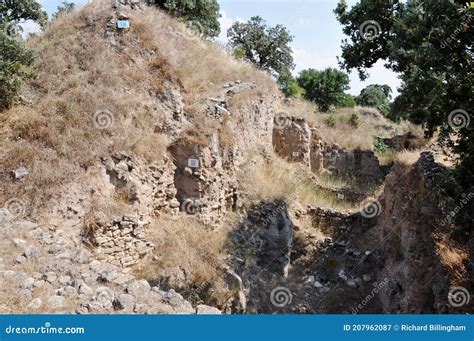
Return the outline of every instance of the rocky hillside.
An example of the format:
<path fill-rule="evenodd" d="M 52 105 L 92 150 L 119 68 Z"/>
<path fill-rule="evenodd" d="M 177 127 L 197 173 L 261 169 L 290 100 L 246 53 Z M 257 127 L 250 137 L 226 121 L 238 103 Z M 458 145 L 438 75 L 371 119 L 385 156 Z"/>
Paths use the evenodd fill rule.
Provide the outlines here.
<path fill-rule="evenodd" d="M 391 123 L 374 110 L 366 108 L 346 109 L 331 114 L 337 122 L 331 123 L 308 102 L 284 100 L 271 76 L 233 58 L 165 14 L 138 1 L 98 0 L 52 22 L 45 32 L 27 42 L 38 54 L 36 79 L 23 87 L 21 104 L 1 114 L 0 208 L 0 312 L 131 313 L 231 313 L 418 312 L 465 311 L 448 306 L 448 290 L 454 285 L 472 288 L 469 251 L 453 242 L 438 223 L 445 214 L 430 180 L 433 174 L 444 171 L 427 152 L 416 161 L 426 143 L 415 126 Z M 116 20 L 130 20 L 130 29 L 116 29 Z M 350 124 L 349 117 L 355 112 L 362 122 L 356 127 Z M 372 149 L 381 140 L 391 152 Z M 420 266 L 430 270 L 422 276 L 416 271 Z M 407 155 L 415 156 L 415 162 L 406 162 Z"/>

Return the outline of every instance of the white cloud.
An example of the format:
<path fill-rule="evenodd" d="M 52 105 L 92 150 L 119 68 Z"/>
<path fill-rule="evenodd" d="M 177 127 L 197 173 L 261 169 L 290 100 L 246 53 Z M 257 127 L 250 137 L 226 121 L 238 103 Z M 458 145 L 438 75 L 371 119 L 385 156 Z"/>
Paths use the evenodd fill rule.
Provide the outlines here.
<path fill-rule="evenodd" d="M 244 22 L 244 20 L 243 19 L 238 17 L 234 18 L 228 16 L 224 10 L 220 10 L 221 17 L 219 19 L 221 30 L 220 34 L 217 38 L 218 41 L 223 44 L 227 44 L 228 41 L 227 36 L 227 30 L 231 27 L 233 23 L 238 22 Z"/>

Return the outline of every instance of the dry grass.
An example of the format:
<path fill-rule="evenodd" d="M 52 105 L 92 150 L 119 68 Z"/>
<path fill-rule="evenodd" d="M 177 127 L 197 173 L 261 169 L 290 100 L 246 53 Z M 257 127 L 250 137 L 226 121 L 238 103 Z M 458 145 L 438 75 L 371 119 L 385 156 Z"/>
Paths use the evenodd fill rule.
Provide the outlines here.
<path fill-rule="evenodd" d="M 113 47 L 104 36 L 104 29 L 112 9 L 110 0 L 97 0 L 50 23 L 43 34 L 29 39 L 28 44 L 38 55 L 35 67 L 38 72 L 37 78 L 26 85 L 24 91 L 25 103 L 1 114 L 0 121 L 1 168 L 7 173 L 20 166 L 26 167 L 31 174 L 20 184 L 7 183 L 0 192 L 0 203 L 12 196 L 18 197 L 29 196 L 25 200 L 39 205 L 56 192 L 56 188 L 72 181 L 82 181 L 83 170 L 98 162 L 98 158 L 120 151 L 132 152 L 150 162 L 162 158 L 170 142 L 167 136 L 154 131 L 162 116 L 155 107 L 156 93 L 177 86 L 184 96 L 188 116 L 196 115 L 191 134 L 191 142 L 204 141 L 209 132 L 221 132 L 224 136 L 222 143 L 227 146 L 233 142 L 226 125 L 210 124 L 203 117 L 199 117 L 204 100 L 215 95 L 224 83 L 237 80 L 256 82 L 259 92 L 276 91 L 275 82 L 266 74 L 247 64 L 239 62 L 210 43 L 198 39 L 180 23 L 153 7 L 140 11 L 131 11 L 131 29 L 119 36 Z M 97 115 L 105 119 L 103 128 L 97 124 Z M 249 100 L 260 93 L 254 92 L 245 94 Z M 86 18 L 95 22 L 92 26 L 86 24 Z"/>
<path fill-rule="evenodd" d="M 419 160 L 420 156 L 420 154 L 422 150 L 405 150 L 393 156 L 393 161 L 397 162 L 406 166 L 408 166 L 412 165 Z"/>
<path fill-rule="evenodd" d="M 335 112 L 329 113 L 324 113 L 320 112 L 315 104 L 304 100 L 295 100 L 280 106 L 277 110 L 285 111 L 294 116 L 305 118 L 311 126 L 316 127 L 320 138 L 327 143 L 338 144 L 343 148 L 352 149 L 372 149 L 375 137 L 389 137 L 393 134 L 403 134 L 410 131 L 416 136 L 424 136 L 421 128 L 404 121 L 399 124 L 393 122 L 378 114 L 375 109 L 366 107 L 346 108 L 338 108 Z M 359 118 L 359 124 L 357 128 L 351 126 L 349 122 L 350 118 L 353 113 L 357 114 Z M 334 121 L 335 125 L 331 127 L 327 124 L 329 117 Z M 393 129 L 393 133 L 388 132 L 385 128 L 389 128 Z M 366 115 L 363 113 L 372 113 Z"/>
<path fill-rule="evenodd" d="M 443 237 L 436 242 L 436 251 L 440 260 L 442 264 L 449 272 L 451 276 L 454 285 L 458 284 L 460 280 L 466 279 L 468 272 L 466 266 L 469 261 L 469 252 L 465 248 L 458 245 L 447 237 Z"/>
<path fill-rule="evenodd" d="M 202 290 L 200 298 L 205 300 L 207 304 L 211 303 L 222 307 L 229 298 L 229 291 L 223 280 L 222 272 L 228 252 L 226 249 L 228 245 L 228 234 L 230 230 L 237 222 L 236 217 L 231 218 L 220 226 L 213 228 L 204 225 L 192 216 L 180 215 L 176 217 L 164 217 L 157 221 L 148 229 L 147 234 L 155 245 L 155 260 L 136 269 L 136 275 L 154 282 L 164 283 L 184 293 L 192 288 L 196 291 Z"/>
<path fill-rule="evenodd" d="M 281 199 L 291 203 L 297 200 L 300 204 L 327 208 L 348 209 L 354 208 L 353 204 L 338 199 L 336 194 L 319 188 L 311 177 L 311 171 L 301 164 L 288 162 L 276 156 L 273 157 L 271 163 L 265 163 L 262 158 L 255 154 L 250 156 L 252 161 L 245 164 L 241 171 L 240 176 L 242 186 L 252 201 L 269 200 L 277 200 Z"/>

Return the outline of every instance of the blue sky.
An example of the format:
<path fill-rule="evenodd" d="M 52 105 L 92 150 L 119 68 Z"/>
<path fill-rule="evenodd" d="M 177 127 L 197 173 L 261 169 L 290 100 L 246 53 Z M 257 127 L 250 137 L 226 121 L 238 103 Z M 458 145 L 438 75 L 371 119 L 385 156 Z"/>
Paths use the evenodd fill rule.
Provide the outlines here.
<path fill-rule="evenodd" d="M 221 22 L 222 33 L 218 40 L 224 41 L 227 28 L 235 21 L 246 21 L 255 14 L 261 16 L 271 25 L 281 24 L 287 27 L 295 38 L 292 45 L 296 65 L 295 73 L 307 68 L 322 69 L 328 67 L 338 67 L 337 56 L 341 54 L 340 43 L 345 37 L 342 32 L 342 27 L 337 21 L 333 12 L 338 0 L 219 0 L 222 15 Z M 394 73 L 384 67 L 380 61 L 369 72 L 371 77 L 362 83 L 355 72 L 350 75 L 351 83 L 350 93 L 357 96 L 361 89 L 370 83 L 387 84 L 391 86 L 395 94 L 400 82 Z M 38 0 L 50 15 L 54 13 L 61 0 Z M 87 0 L 73 0 L 78 5 L 84 4 Z M 347 0 L 349 5 L 356 3 L 356 0 Z"/>

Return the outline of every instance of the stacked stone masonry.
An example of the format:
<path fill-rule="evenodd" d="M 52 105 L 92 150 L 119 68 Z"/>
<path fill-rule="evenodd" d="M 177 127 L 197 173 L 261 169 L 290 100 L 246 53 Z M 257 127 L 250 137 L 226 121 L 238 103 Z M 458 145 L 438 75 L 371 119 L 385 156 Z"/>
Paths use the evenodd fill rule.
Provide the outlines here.
<path fill-rule="evenodd" d="M 92 236 L 89 236 L 91 243 L 97 247 L 95 251 L 99 259 L 104 260 L 112 264 L 127 267 L 137 264 L 142 259 L 151 253 L 154 247 L 153 243 L 147 240 L 144 231 L 144 224 L 139 222 L 136 217 L 125 216 L 123 217 L 114 219 L 112 223 L 104 226 L 100 226 L 95 229 Z"/>

